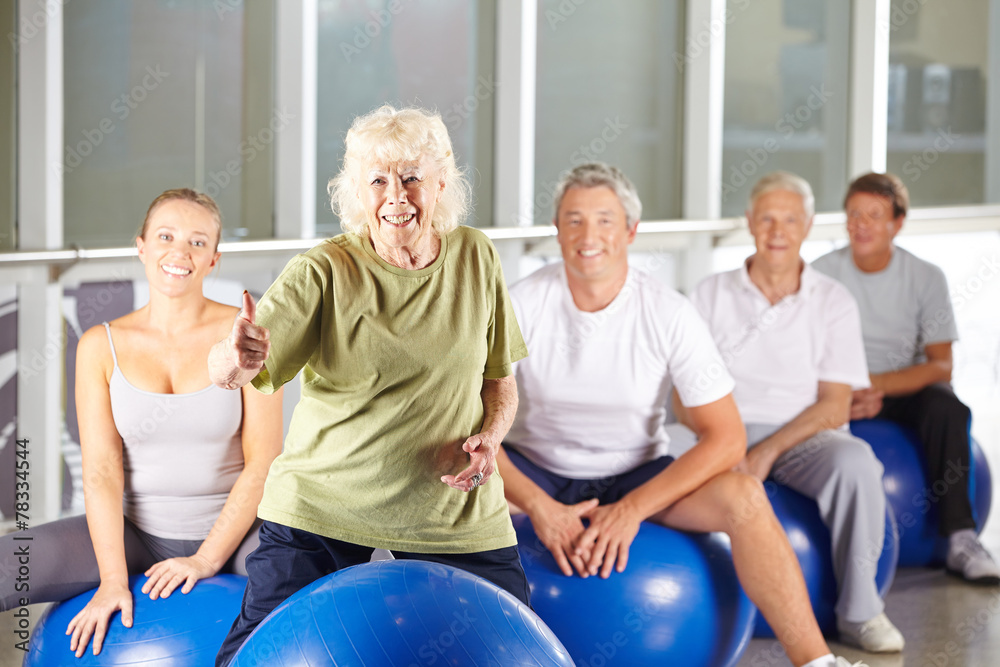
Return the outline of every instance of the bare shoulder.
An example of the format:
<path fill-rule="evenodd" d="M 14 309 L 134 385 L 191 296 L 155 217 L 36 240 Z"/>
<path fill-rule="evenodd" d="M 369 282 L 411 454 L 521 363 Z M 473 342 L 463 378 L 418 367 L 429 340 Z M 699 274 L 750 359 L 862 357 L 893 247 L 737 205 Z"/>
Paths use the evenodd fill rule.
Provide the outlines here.
<path fill-rule="evenodd" d="M 100 324 L 91 327 L 82 335 L 79 341 L 79 350 L 91 353 L 100 353 L 102 350 L 110 354 L 110 346 L 106 330 L 104 324 Z"/>
<path fill-rule="evenodd" d="M 229 305 L 210 300 L 206 300 L 207 304 L 206 312 L 208 317 L 214 319 L 231 321 L 242 310 L 238 307 Z"/>
<path fill-rule="evenodd" d="M 205 321 L 213 330 L 217 332 L 220 339 L 228 335 L 232 328 L 235 317 L 237 316 L 241 309 L 238 307 L 220 303 L 212 300 L 207 300 L 207 304 L 205 317 Z"/>
<path fill-rule="evenodd" d="M 106 330 L 102 323 L 89 328 L 80 338 L 77 349 L 77 368 L 100 369 L 106 378 L 110 377 L 113 364 L 111 349 Z"/>

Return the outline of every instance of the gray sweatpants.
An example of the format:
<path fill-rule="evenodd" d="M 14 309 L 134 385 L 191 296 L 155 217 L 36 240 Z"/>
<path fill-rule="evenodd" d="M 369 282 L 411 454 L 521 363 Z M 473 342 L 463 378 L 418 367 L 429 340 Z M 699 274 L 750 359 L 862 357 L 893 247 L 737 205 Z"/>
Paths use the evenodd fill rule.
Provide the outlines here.
<path fill-rule="evenodd" d="M 99 571 L 85 516 L 78 515 L 0 537 L 0 612 L 19 607 L 21 598 L 27 598 L 30 604 L 62 601 L 96 587 L 100 582 Z M 142 531 L 125 518 L 124 533 L 126 562 L 130 574 L 140 574 L 156 563 L 169 558 L 194 555 L 201 544 L 201 540 L 178 540 L 156 537 Z M 246 575 L 244 559 L 258 544 L 258 520 L 221 571 Z"/>
<path fill-rule="evenodd" d="M 835 611 L 839 619 L 851 622 L 865 622 L 884 611 L 884 604 L 879 596 L 875 581 L 878 560 L 884 541 L 886 501 L 882 484 L 883 467 L 866 442 L 841 430 L 824 430 L 777 458 L 771 472 L 772 479 L 816 501 L 823 521 L 830 531 L 834 569 L 839 593 Z M 772 425 L 747 424 L 748 442 L 751 448 L 781 427 Z"/>

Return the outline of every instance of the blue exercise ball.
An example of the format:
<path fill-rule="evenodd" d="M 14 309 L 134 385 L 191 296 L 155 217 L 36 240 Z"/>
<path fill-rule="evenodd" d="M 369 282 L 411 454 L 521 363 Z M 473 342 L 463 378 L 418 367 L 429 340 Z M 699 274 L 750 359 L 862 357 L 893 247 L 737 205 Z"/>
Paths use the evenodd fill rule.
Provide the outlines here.
<path fill-rule="evenodd" d="M 240 612 L 247 577 L 232 575 L 219 575 L 199 581 L 188 594 L 175 590 L 169 597 L 152 600 L 140 590 L 147 580 L 146 576 L 134 576 L 129 579 L 134 602 L 132 629 L 122 626 L 120 612 L 113 616 L 100 654 L 94 657 L 92 641 L 83 657 L 76 659 L 70 651 L 70 637 L 65 634 L 68 624 L 95 594 L 96 588 L 52 607 L 41 617 L 31 637 L 29 650 L 23 663 L 25 667 L 63 667 L 70 665 L 82 667 L 120 665 L 162 667 L 190 667 L 196 665 L 212 665 L 220 647 L 232 624 Z"/>
<path fill-rule="evenodd" d="M 836 630 L 835 607 L 838 595 L 838 589 L 833 567 L 830 532 L 822 521 L 816 502 L 787 487 L 768 479 L 765 486 L 775 514 L 784 529 L 799 562 L 817 622 L 824 634 L 834 634 Z M 884 544 L 881 553 L 869 555 L 877 560 L 876 584 L 880 596 L 884 597 L 891 585 L 895 575 L 900 548 L 891 511 L 887 506 L 886 510 Z M 774 638 L 774 633 L 762 615 L 758 614 L 754 634 L 757 638 Z"/>
<path fill-rule="evenodd" d="M 896 519 L 900 544 L 900 566 L 913 567 L 924 567 L 943 564 L 947 553 L 948 540 L 938 534 L 939 515 L 937 502 L 950 483 L 966 483 L 971 480 L 968 490 L 978 533 L 985 526 L 990 510 L 992 495 L 991 473 L 983 451 L 975 441 L 970 438 L 971 450 L 969 473 L 955 469 L 955 479 L 928 480 L 922 444 L 914 431 L 890 421 L 873 419 L 851 422 L 851 430 L 854 435 L 867 441 L 884 468 L 883 482 L 888 502 Z"/>
<path fill-rule="evenodd" d="M 743 591 L 735 573 L 728 536 L 720 533 L 687 534 L 644 521 L 629 550 L 628 565 L 623 573 L 613 572 L 609 578 L 566 576 L 558 569 L 553 557 L 537 537 L 528 516 L 514 516 L 522 562 L 531 590 L 533 607 L 570 652 L 578 667 L 633 666 L 647 665 L 734 666 L 748 645 L 756 610 Z"/>
<path fill-rule="evenodd" d="M 234 657 L 230 667 L 270 666 L 295 667 L 338 665 L 477 665 L 573 666 L 566 650 L 530 608 L 489 581 L 462 570 L 440 564 L 415 560 L 375 561 L 347 568 L 313 582 L 284 601 L 252 632 Z"/>

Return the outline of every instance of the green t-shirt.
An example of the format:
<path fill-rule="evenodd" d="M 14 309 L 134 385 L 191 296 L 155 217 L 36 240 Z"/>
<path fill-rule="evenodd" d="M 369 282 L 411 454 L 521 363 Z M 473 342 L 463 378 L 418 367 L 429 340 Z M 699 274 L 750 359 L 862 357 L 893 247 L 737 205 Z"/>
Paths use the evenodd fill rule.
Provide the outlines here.
<path fill-rule="evenodd" d="M 256 322 L 270 330 L 271 355 L 252 385 L 268 394 L 303 370 L 301 399 L 295 409 L 282 454 L 271 465 L 258 513 L 261 518 L 354 544 L 422 553 L 469 553 L 516 545 L 499 474 L 471 493 L 460 492 L 439 481 L 443 474 L 456 474 L 468 465 L 468 455 L 460 449 L 466 439 L 480 430 L 483 422 L 482 381 L 511 375 L 513 363 L 528 354 L 511 306 L 495 248 L 482 232 L 462 226 L 441 239 L 440 254 L 433 264 L 421 270 L 398 269 L 378 257 L 367 238 L 352 234 L 339 235 L 292 259 L 258 304 Z"/>

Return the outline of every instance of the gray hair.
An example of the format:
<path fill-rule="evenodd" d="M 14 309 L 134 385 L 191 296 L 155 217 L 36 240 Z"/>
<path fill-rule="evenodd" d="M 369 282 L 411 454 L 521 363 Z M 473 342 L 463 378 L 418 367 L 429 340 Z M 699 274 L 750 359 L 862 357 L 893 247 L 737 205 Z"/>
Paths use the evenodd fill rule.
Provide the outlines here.
<path fill-rule="evenodd" d="M 635 187 L 629 179 L 618 168 L 602 163 L 586 163 L 578 166 L 563 174 L 555 189 L 554 196 L 554 216 L 557 220 L 560 206 L 567 191 L 572 188 L 608 187 L 616 194 L 625 211 L 627 225 L 630 230 L 641 218 L 642 205 Z"/>
<path fill-rule="evenodd" d="M 328 188 L 333 210 L 340 218 L 342 227 L 347 231 L 362 235 L 367 233 L 368 222 L 365 209 L 357 195 L 363 171 L 375 164 L 392 164 L 417 161 L 424 154 L 434 162 L 445 185 L 435 209 L 431 227 L 443 236 L 456 228 L 464 221 L 470 207 L 471 187 L 464 173 L 457 166 L 448 132 L 439 114 L 415 107 L 396 109 L 388 104 L 355 119 L 345 139 L 345 152 L 341 172 L 329 181 Z"/>
<path fill-rule="evenodd" d="M 815 211 L 815 199 L 810 183 L 798 175 L 783 171 L 776 171 L 765 175 L 753 186 L 749 198 L 747 212 L 752 212 L 756 201 L 765 194 L 779 190 L 788 191 L 798 195 L 802 198 L 803 207 L 807 218 L 812 218 Z"/>

